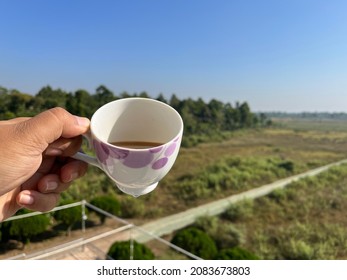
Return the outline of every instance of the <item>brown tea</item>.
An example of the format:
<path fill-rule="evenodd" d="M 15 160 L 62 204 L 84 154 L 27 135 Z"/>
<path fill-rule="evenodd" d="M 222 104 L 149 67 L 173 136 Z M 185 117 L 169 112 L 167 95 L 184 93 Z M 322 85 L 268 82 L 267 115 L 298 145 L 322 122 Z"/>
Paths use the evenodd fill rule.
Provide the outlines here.
<path fill-rule="evenodd" d="M 156 147 L 162 145 L 163 143 L 154 142 L 136 141 L 119 141 L 115 142 L 111 142 L 109 143 L 118 147 L 136 149 L 144 149 Z"/>

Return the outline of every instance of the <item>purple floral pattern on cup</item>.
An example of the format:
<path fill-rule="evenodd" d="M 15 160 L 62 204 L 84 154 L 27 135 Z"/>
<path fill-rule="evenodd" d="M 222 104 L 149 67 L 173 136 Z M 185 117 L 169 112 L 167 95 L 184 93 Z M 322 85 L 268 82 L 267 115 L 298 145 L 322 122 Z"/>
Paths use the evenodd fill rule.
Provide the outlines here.
<path fill-rule="evenodd" d="M 111 147 L 103 143 L 98 141 L 94 141 L 93 144 L 97 155 L 99 160 L 102 164 L 107 164 L 107 159 L 110 157 L 117 159 L 123 159 L 127 157 L 129 153 L 129 150 L 116 148 L 115 147 Z"/>
<path fill-rule="evenodd" d="M 176 148 L 176 143 L 174 142 L 170 144 L 165 151 L 165 156 L 167 157 L 171 156 L 174 152 Z"/>
<path fill-rule="evenodd" d="M 163 168 L 167 163 L 169 159 L 166 157 L 162 157 L 164 158 L 161 158 L 157 160 L 152 164 L 152 168 L 156 170 Z"/>
<path fill-rule="evenodd" d="M 122 149 L 94 140 L 93 144 L 98 158 L 101 164 L 108 165 L 107 161 L 109 158 L 118 160 L 124 165 L 130 168 L 142 168 L 150 165 L 153 170 L 158 170 L 164 167 L 169 161 L 169 157 L 174 154 L 177 147 L 177 141 L 181 138 L 179 137 L 172 142 L 162 146 L 152 148 L 147 150 L 139 151 L 134 151 L 126 149 Z"/>
<path fill-rule="evenodd" d="M 157 147 L 151 148 L 148 150 L 152 153 L 156 153 L 160 152 L 163 148 L 163 146 L 161 146 Z"/>
<path fill-rule="evenodd" d="M 134 152 L 129 151 L 129 153 L 128 155 L 123 162 L 124 165 L 131 168 L 141 168 L 146 166 L 150 164 L 152 161 L 154 157 L 154 155 L 149 151 L 143 151 L 134 153 Z"/>

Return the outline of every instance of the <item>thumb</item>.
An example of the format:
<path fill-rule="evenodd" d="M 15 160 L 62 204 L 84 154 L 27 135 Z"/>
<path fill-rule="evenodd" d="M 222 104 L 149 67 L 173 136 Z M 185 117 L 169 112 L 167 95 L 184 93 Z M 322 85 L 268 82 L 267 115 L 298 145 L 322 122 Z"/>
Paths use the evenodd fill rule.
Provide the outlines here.
<path fill-rule="evenodd" d="M 66 138 L 72 138 L 87 132 L 90 124 L 89 120 L 86 118 L 75 116 L 61 108 L 54 108 L 43 112 L 32 118 L 23 122 L 18 123 L 16 126 L 17 133 L 23 140 L 33 144 L 37 147 L 40 147 L 42 151 L 50 144 L 61 137 Z"/>

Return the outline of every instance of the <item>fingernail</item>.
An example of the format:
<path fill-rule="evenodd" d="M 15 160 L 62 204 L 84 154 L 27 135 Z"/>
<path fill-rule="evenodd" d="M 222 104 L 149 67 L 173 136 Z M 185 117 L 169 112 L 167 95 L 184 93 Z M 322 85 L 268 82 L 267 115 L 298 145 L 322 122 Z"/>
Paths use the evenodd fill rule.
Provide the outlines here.
<path fill-rule="evenodd" d="M 47 181 L 46 187 L 46 191 L 50 191 L 54 190 L 58 187 L 58 183 L 55 181 L 49 181 L 48 183 Z"/>
<path fill-rule="evenodd" d="M 89 127 L 90 123 L 89 119 L 84 117 L 75 116 L 76 120 L 78 125 L 82 127 Z"/>
<path fill-rule="evenodd" d="M 73 172 L 75 173 L 72 173 L 69 179 L 69 182 L 71 182 L 79 177 L 79 174 L 77 172 Z"/>
<path fill-rule="evenodd" d="M 34 199 L 31 195 L 27 194 L 21 194 L 20 198 L 19 199 L 19 203 L 23 205 L 29 205 L 33 204 L 34 200 Z"/>
<path fill-rule="evenodd" d="M 50 156 L 59 156 L 63 154 L 63 151 L 61 149 L 53 148 L 48 147 L 46 151 L 46 154 Z"/>

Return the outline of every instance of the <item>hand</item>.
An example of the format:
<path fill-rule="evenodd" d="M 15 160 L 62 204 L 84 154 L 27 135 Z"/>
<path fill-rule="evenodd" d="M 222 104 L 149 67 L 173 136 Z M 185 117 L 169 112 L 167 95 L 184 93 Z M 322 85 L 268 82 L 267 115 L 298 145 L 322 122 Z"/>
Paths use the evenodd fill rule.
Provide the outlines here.
<path fill-rule="evenodd" d="M 81 134 L 87 132 L 90 123 L 88 119 L 72 115 L 62 108 L 55 108 L 46 111 L 32 118 L 18 118 L 7 121 L 0 121 L 0 221 L 14 215 L 22 206 L 31 210 L 44 212 L 53 209 L 59 200 L 59 195 L 62 191 L 66 190 L 72 181 L 84 175 L 87 170 L 87 164 L 70 158 L 79 150 L 82 142 Z"/>

